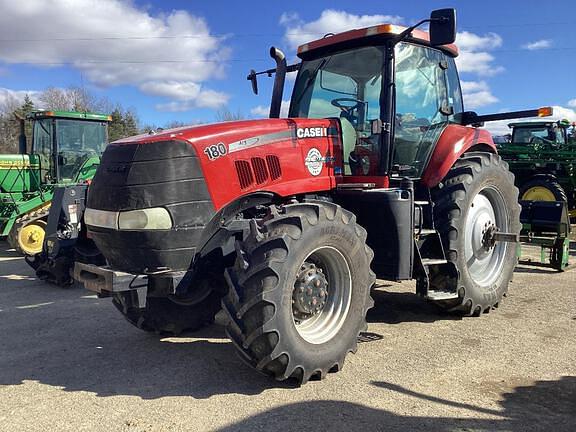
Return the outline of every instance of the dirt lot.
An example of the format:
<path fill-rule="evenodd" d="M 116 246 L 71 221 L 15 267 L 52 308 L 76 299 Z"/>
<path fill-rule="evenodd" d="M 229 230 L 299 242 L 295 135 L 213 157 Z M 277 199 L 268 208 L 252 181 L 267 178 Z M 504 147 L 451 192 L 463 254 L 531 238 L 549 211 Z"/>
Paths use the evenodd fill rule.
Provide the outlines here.
<path fill-rule="evenodd" d="M 98 299 L 80 287 L 65 290 L 38 282 L 26 264 L 0 242 L 0 431 L 170 431 L 301 430 L 352 431 L 356 430 L 455 431 L 497 430 L 502 431 L 576 431 L 576 269 L 563 273 L 528 267 L 518 268 L 509 296 L 497 310 L 480 318 L 457 319 L 437 312 L 435 308 L 414 296 L 412 284 L 381 285 L 375 290 L 376 306 L 369 315 L 369 331 L 382 336 L 380 340 L 360 344 L 358 354 L 348 356 L 344 370 L 321 382 L 312 382 L 298 389 L 256 374 L 239 361 L 219 324 L 187 337 L 165 338 L 144 333 L 126 323 L 107 299 Z"/>

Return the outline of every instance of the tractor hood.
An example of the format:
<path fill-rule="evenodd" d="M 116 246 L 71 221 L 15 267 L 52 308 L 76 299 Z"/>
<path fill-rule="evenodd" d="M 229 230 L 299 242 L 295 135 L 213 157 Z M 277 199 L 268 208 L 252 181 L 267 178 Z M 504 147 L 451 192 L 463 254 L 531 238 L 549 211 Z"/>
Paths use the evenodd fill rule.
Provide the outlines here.
<path fill-rule="evenodd" d="M 103 157 L 117 146 L 136 145 L 144 147 L 148 144 L 179 141 L 190 145 L 198 158 L 208 184 L 211 196 L 216 208 L 220 208 L 245 193 L 260 189 L 270 190 L 281 195 L 294 193 L 290 188 L 284 193 L 285 181 L 306 180 L 308 192 L 330 189 L 331 182 L 326 180 L 333 174 L 342 174 L 329 169 L 335 166 L 343 166 L 334 163 L 336 158 L 341 161 L 340 121 L 336 119 L 295 119 L 270 119 L 235 121 L 164 130 L 159 133 L 140 135 L 112 143 L 106 151 Z M 313 148 L 312 159 L 321 159 L 321 168 L 312 169 L 308 154 Z"/>
<path fill-rule="evenodd" d="M 202 245 L 203 231 L 225 208 L 230 208 L 246 197 L 261 192 L 280 197 L 330 190 L 335 186 L 335 175 L 341 174 L 342 153 L 339 121 L 335 119 L 269 119 L 231 122 L 173 129 L 150 135 L 142 135 L 111 143 L 106 149 L 88 194 L 86 223 L 92 237 L 109 262 L 117 269 L 137 273 L 162 269 L 181 270 L 190 265 L 192 258 Z M 149 225 L 138 225 L 147 218 L 156 220 Z"/>

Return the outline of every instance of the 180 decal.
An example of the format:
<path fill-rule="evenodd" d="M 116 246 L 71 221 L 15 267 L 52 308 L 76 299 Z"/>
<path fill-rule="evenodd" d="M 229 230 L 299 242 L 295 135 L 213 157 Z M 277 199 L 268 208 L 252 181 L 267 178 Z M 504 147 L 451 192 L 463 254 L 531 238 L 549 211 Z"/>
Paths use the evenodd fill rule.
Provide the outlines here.
<path fill-rule="evenodd" d="M 218 158 L 226 155 L 227 153 L 227 147 L 222 143 L 217 143 L 219 144 L 211 145 L 209 146 L 204 149 L 204 153 L 208 156 L 211 161 L 218 159 Z"/>

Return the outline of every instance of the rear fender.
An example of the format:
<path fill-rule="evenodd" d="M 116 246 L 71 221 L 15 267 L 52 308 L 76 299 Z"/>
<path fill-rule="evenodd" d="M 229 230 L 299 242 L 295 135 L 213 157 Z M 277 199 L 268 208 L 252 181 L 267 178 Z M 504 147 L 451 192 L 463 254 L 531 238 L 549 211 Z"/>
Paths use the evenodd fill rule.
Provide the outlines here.
<path fill-rule="evenodd" d="M 469 151 L 485 151 L 493 153 L 497 153 L 496 147 L 489 132 L 483 129 L 451 124 L 445 128 L 438 141 L 427 166 L 422 175 L 422 184 L 428 188 L 432 188 L 438 185 L 461 155 Z"/>

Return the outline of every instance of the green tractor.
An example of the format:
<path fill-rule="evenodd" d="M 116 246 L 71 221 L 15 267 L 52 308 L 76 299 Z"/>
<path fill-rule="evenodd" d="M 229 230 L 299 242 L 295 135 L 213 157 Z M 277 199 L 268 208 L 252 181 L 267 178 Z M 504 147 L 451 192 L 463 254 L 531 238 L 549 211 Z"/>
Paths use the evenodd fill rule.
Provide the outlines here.
<path fill-rule="evenodd" d="M 570 218 L 576 218 L 576 141 L 572 140 L 567 131 L 572 125 L 567 120 L 555 121 L 543 121 L 521 122 L 508 124 L 512 131 L 510 141 L 499 143 L 499 154 L 508 162 L 510 170 L 515 176 L 522 208 L 521 219 L 523 226 L 520 240 L 524 243 L 540 246 L 540 264 L 560 270 L 564 269 L 569 265 L 570 231 Z M 517 252 L 521 261 L 536 264 L 532 259 L 524 260 L 521 248 Z"/>
<path fill-rule="evenodd" d="M 520 200 L 529 201 L 558 201 L 567 202 L 571 217 L 576 217 L 576 142 L 569 141 L 567 131 L 571 125 L 567 120 L 557 121 L 521 122 L 508 124 L 512 131 L 510 143 L 499 144 L 499 152 L 509 165 L 516 178 L 516 184 L 520 191 Z"/>
<path fill-rule="evenodd" d="M 100 161 L 100 157 L 107 143 L 108 124 L 112 118 L 108 115 L 79 112 L 51 111 L 34 111 L 25 118 L 20 118 L 19 154 L 0 155 L 0 239 L 6 238 L 11 246 L 28 255 L 34 255 L 41 252 L 42 248 L 47 218 L 55 187 L 86 182 L 92 178 Z M 32 124 L 32 145 L 28 152 L 25 132 L 26 120 Z"/>

